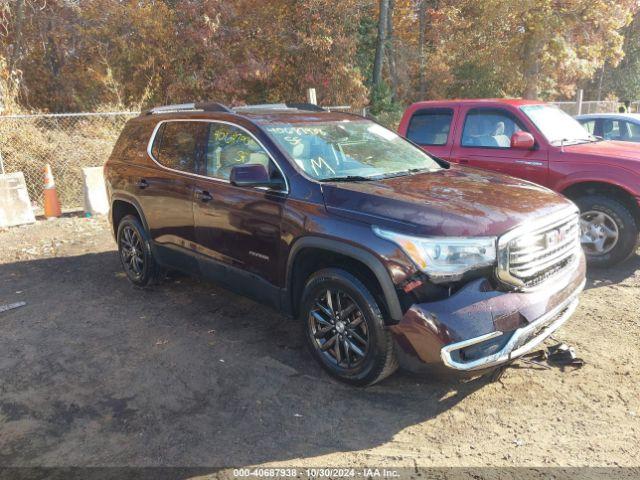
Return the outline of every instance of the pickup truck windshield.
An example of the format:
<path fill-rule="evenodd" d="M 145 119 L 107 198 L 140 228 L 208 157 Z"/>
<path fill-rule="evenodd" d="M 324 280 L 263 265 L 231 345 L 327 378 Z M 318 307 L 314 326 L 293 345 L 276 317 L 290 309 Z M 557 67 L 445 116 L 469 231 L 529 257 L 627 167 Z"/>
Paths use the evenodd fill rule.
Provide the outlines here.
<path fill-rule="evenodd" d="M 342 121 L 284 124 L 272 124 L 264 126 L 264 130 L 290 155 L 300 169 L 312 178 L 322 181 L 364 181 L 404 175 L 425 171 L 436 171 L 443 168 L 431 157 L 395 133 L 373 122 L 364 120 L 352 121 Z"/>
<path fill-rule="evenodd" d="M 556 107 L 541 104 L 539 105 L 530 105 L 519 107 L 536 126 L 550 143 L 556 145 L 561 145 L 590 142 L 598 140 L 597 138 L 589 134 L 581 124 L 563 111 Z"/>

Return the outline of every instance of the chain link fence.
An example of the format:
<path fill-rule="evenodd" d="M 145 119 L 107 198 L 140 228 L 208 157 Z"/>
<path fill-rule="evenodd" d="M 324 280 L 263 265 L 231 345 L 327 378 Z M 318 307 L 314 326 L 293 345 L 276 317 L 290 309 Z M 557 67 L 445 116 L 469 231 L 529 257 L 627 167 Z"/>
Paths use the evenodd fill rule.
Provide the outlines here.
<path fill-rule="evenodd" d="M 3 167 L 5 173 L 23 171 L 30 198 L 36 212 L 41 211 L 43 204 L 43 192 L 44 168 L 47 163 L 51 165 L 59 198 L 63 209 L 75 209 L 83 206 L 83 187 L 82 168 L 100 166 L 106 161 L 126 121 L 139 114 L 137 112 L 108 112 L 102 113 L 19 115 L 0 117 L 0 174 Z"/>
<path fill-rule="evenodd" d="M 617 112 L 620 105 L 620 103 L 616 101 L 581 101 L 581 107 L 577 101 L 563 101 L 559 102 L 551 102 L 552 104 L 557 106 L 570 115 L 574 116 L 579 114 L 602 113 L 613 113 Z"/>

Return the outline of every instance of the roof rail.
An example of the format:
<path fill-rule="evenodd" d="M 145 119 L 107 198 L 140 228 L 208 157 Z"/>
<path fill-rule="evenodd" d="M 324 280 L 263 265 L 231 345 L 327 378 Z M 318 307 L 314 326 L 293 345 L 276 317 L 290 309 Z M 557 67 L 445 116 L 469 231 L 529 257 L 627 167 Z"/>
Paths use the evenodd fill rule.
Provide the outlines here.
<path fill-rule="evenodd" d="M 275 104 L 265 104 L 247 105 L 235 107 L 232 109 L 236 112 L 239 112 L 257 110 L 301 110 L 314 111 L 318 112 L 325 111 L 323 108 L 313 104 L 307 103 L 277 103 Z"/>
<path fill-rule="evenodd" d="M 195 103 L 174 104 L 155 107 L 145 111 L 145 115 L 168 113 L 195 111 L 216 112 L 224 112 L 228 113 L 254 111 L 255 110 L 301 110 L 317 112 L 322 112 L 327 110 L 317 105 L 308 103 L 288 103 L 266 104 L 261 104 L 238 106 L 231 109 L 223 104 L 216 102 L 193 102 Z"/>
<path fill-rule="evenodd" d="M 233 111 L 223 104 L 215 102 L 199 102 L 197 103 L 174 104 L 156 107 L 152 108 L 145 113 L 148 115 L 154 114 L 171 113 L 185 111 L 207 111 L 226 112 L 230 113 Z"/>
<path fill-rule="evenodd" d="M 150 109 L 145 112 L 147 115 L 172 112 L 194 110 L 196 105 L 193 103 L 186 103 L 184 104 L 176 104 L 154 107 Z"/>
<path fill-rule="evenodd" d="M 291 109 L 284 103 L 279 103 L 275 104 L 264 104 L 244 105 L 233 107 L 233 110 L 237 112 L 256 110 L 284 110 Z"/>

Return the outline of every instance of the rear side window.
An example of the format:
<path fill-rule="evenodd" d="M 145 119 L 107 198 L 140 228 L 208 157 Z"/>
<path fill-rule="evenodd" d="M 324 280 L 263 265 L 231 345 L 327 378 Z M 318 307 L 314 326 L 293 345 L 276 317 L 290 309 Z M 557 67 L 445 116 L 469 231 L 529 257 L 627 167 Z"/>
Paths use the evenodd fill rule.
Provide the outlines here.
<path fill-rule="evenodd" d="M 151 152 L 155 160 L 163 166 L 175 170 L 191 173 L 195 173 L 197 169 L 197 158 L 202 153 L 207 126 L 207 122 L 179 122 L 175 121 L 163 123 L 158 130 L 152 146 Z"/>
<path fill-rule="evenodd" d="M 125 126 L 114 147 L 111 157 L 119 161 L 129 162 L 144 161 L 145 155 L 145 147 L 148 142 L 150 133 L 148 125 L 138 123 L 135 119 L 129 121 Z"/>
<path fill-rule="evenodd" d="M 433 146 L 444 145 L 447 143 L 453 116 L 453 109 L 429 109 L 421 110 L 415 113 L 410 120 L 407 132 L 407 138 L 419 145 L 429 145 Z"/>

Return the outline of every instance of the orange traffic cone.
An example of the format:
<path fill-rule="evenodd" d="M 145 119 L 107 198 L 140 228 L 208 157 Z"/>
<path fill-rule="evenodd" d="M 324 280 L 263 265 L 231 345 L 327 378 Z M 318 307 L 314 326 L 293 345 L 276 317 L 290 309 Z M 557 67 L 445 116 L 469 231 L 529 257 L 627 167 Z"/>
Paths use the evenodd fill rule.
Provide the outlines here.
<path fill-rule="evenodd" d="M 44 182 L 44 214 L 46 218 L 53 218 L 61 216 L 61 209 L 56 190 L 51 168 L 49 164 L 46 164 L 44 172 L 45 173 Z"/>

